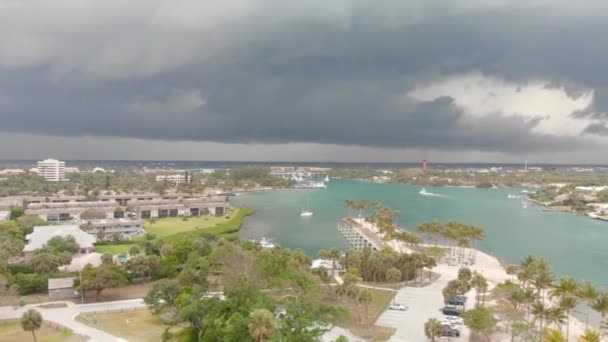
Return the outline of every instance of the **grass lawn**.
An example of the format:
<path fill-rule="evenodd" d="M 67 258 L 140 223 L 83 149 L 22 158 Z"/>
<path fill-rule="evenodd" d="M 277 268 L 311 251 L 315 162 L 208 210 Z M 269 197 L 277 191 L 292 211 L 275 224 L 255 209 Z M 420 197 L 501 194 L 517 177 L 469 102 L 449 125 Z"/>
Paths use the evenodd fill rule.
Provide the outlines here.
<path fill-rule="evenodd" d="M 389 339 L 394 332 L 393 328 L 378 327 L 373 324 L 389 305 L 395 294 L 393 291 L 388 291 L 372 289 L 368 289 L 372 295 L 372 300 L 369 304 L 368 311 L 368 318 L 365 317 L 365 306 L 361 304 L 359 308 L 362 316 L 362 323 L 359 323 L 358 317 L 357 308 L 352 300 L 345 298 L 339 298 L 331 304 L 342 306 L 351 313 L 350 320 L 341 325 L 355 334 L 364 338 L 369 338 L 369 332 L 367 328 L 367 320 L 369 320 L 373 336 L 372 341 L 384 341 Z"/>
<path fill-rule="evenodd" d="M 92 314 L 82 315 L 77 317 L 78 321 L 100 330 L 107 332 L 115 336 L 120 337 L 131 342 L 156 342 L 161 340 L 161 336 L 167 326 L 163 324 L 160 318 L 151 314 L 148 310 L 138 310 L 136 311 L 130 311 L 109 313 L 97 314 Z M 175 332 L 174 330 L 180 328 L 174 328 L 171 332 Z"/>
<path fill-rule="evenodd" d="M 121 254 L 126 254 L 131 247 L 136 244 L 117 244 L 113 245 L 99 245 L 95 246 L 95 252 L 96 252 L 104 254 L 110 254 L 114 255 Z"/>
<path fill-rule="evenodd" d="M 144 225 L 146 232 L 154 233 L 157 237 L 161 238 L 180 233 L 192 231 L 199 229 L 203 229 L 215 226 L 228 221 L 233 214 L 237 214 L 238 210 L 231 212 L 227 215 L 219 217 L 211 216 L 185 217 L 187 218 L 175 217 L 171 217 L 158 219 L 153 223 L 146 221 Z"/>
<path fill-rule="evenodd" d="M 74 334 L 69 330 L 62 331 L 54 328 L 44 323 L 41 328 L 35 332 L 39 342 L 81 342 L 86 341 L 86 338 Z M 4 322 L 0 322 L 0 342 L 27 341 L 34 341 L 31 332 L 24 332 L 19 321 L 6 321 Z"/>
<path fill-rule="evenodd" d="M 237 232 L 240 228 L 245 217 L 254 213 L 254 210 L 249 208 L 233 208 L 226 215 L 219 217 L 209 216 L 189 217 L 185 219 L 178 217 L 173 217 L 156 219 L 154 223 L 147 221 L 144 225 L 146 231 L 155 234 L 158 239 L 162 239 L 167 242 L 173 242 L 177 240 L 190 237 L 195 239 L 206 234 L 219 238 L 223 238 L 229 240 L 234 240 L 238 238 Z M 141 237 L 133 240 L 134 244 L 119 244 L 99 245 L 95 246 L 95 251 L 100 253 L 119 254 L 126 254 L 131 247 L 139 241 L 143 241 L 146 239 Z"/>

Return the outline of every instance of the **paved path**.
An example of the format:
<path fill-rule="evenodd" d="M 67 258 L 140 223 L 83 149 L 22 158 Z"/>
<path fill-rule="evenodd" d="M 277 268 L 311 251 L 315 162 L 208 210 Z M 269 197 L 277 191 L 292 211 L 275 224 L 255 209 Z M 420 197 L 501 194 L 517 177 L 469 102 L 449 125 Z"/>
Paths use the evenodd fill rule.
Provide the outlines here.
<path fill-rule="evenodd" d="M 88 326 L 76 321 L 75 318 L 78 314 L 83 313 L 99 311 L 115 310 L 139 308 L 146 307 L 142 299 L 127 300 L 79 305 L 71 305 L 67 307 L 57 308 L 43 308 L 38 305 L 28 305 L 22 308 L 8 307 L 0 307 L 0 320 L 13 319 L 17 319 L 21 317 L 24 312 L 31 308 L 35 309 L 41 313 L 44 319 L 64 326 L 73 330 L 74 333 L 86 336 L 90 338 L 89 342 L 122 342 L 124 340 L 102 331 Z"/>

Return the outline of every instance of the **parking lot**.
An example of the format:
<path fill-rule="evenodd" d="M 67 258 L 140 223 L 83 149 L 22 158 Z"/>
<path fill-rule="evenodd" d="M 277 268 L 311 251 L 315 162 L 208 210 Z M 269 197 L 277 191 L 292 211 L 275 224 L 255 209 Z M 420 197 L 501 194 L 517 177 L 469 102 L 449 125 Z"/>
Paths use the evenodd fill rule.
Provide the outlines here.
<path fill-rule="evenodd" d="M 406 311 L 398 311 L 388 310 L 383 313 L 377 321 L 377 325 L 396 328 L 396 332 L 390 340 L 394 342 L 414 342 L 427 341 L 424 331 L 424 324 L 430 318 L 436 318 L 440 320 L 443 316 L 440 310 L 444 306 L 442 294 L 442 290 L 449 280 L 454 279 L 458 270 L 454 267 L 454 275 L 449 275 L 443 274 L 439 279 L 429 286 L 420 288 L 414 287 L 404 287 L 397 294 L 395 302 L 409 307 Z M 468 341 L 470 332 L 464 325 L 460 326 L 461 335 L 459 338 L 451 337 L 449 341 Z M 440 339 L 440 341 L 448 341 L 447 336 Z M 472 305 L 472 298 L 470 297 L 467 304 Z"/>

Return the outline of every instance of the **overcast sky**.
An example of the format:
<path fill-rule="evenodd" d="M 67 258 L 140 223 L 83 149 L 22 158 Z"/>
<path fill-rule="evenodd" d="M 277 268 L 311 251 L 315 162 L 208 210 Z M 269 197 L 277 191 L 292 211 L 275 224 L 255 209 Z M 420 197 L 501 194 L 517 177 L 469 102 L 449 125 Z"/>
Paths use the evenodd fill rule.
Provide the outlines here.
<path fill-rule="evenodd" d="M 464 0 L 442 1 L 414 0 L 162 0 L 130 1 L 120 0 L 0 0 L 0 158 L 129 159 L 395 162 L 427 159 L 448 162 L 505 162 L 608 163 L 608 74 L 604 65 L 608 51 L 608 2 L 604 0 Z"/>

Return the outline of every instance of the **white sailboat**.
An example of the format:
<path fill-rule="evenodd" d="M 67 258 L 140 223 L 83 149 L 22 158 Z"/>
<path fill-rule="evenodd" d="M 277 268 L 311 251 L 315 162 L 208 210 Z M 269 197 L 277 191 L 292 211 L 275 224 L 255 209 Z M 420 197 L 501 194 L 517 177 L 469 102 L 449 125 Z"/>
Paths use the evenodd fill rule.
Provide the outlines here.
<path fill-rule="evenodd" d="M 307 200 L 307 204 L 306 208 L 309 208 L 307 209 L 302 209 L 301 213 L 300 214 L 301 217 L 309 217 L 313 215 L 313 212 L 309 209 L 310 207 L 308 199 Z"/>
<path fill-rule="evenodd" d="M 425 188 L 421 188 L 423 189 L 419 192 L 419 194 L 424 195 L 428 195 L 428 193 Z"/>
<path fill-rule="evenodd" d="M 330 181 L 330 179 L 328 175 L 326 175 L 324 179 L 324 183 L 325 181 L 326 183 Z"/>

